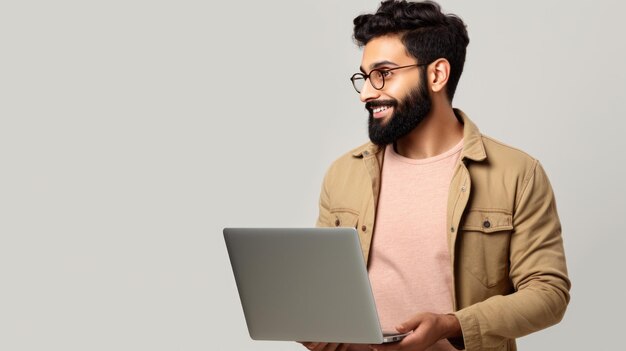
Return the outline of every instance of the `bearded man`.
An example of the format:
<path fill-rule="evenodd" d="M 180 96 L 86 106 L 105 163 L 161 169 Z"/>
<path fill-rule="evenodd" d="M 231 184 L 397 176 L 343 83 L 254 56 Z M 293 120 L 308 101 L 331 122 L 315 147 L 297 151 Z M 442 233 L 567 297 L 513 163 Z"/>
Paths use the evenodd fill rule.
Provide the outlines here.
<path fill-rule="evenodd" d="M 570 287 L 554 195 L 545 172 L 537 160 L 525 153 L 481 134 L 475 124 L 460 110 L 452 107 L 453 97 L 462 72 L 469 40 L 465 24 L 458 16 L 443 14 L 439 5 L 433 2 L 392 1 L 383 1 L 376 13 L 358 16 L 354 21 L 354 38 L 363 50 L 360 72 L 353 75 L 351 80 L 369 115 L 369 142 L 347 153 L 332 164 L 325 177 L 320 195 L 318 226 L 349 226 L 358 229 L 382 328 L 411 333 L 399 343 L 379 345 L 356 345 L 325 343 L 303 343 L 307 348 L 317 351 L 350 350 L 516 350 L 515 339 L 557 323 L 562 319 L 568 303 Z"/>

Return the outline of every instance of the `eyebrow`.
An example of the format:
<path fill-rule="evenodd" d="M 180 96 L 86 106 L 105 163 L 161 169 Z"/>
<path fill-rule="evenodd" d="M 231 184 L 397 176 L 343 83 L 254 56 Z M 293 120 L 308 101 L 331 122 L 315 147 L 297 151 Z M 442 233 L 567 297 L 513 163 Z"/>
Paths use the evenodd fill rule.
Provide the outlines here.
<path fill-rule="evenodd" d="M 397 66 L 397 64 L 393 62 L 386 60 L 382 61 L 379 61 L 374 63 L 369 66 L 370 70 L 377 68 L 382 66 L 389 65 Z M 362 66 L 359 67 L 359 68 L 362 73 L 366 73 L 365 72 Z"/>

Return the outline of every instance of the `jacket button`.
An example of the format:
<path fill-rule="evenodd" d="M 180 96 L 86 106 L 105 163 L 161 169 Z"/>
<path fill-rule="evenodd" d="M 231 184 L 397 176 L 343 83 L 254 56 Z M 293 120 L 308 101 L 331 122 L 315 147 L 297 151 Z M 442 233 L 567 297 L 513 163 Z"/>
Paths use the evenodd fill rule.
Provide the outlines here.
<path fill-rule="evenodd" d="M 361 228 L 363 232 L 364 230 L 364 233 L 367 229 L 366 225 L 363 225 Z"/>
<path fill-rule="evenodd" d="M 453 234 L 455 230 L 454 227 L 451 227 L 450 230 Z"/>
<path fill-rule="evenodd" d="M 486 219 L 483 223 L 483 227 L 486 228 L 490 228 L 491 225 L 489 221 L 487 220 Z"/>
<path fill-rule="evenodd" d="M 336 219 L 335 224 L 335 226 L 339 226 L 341 223 L 339 219 Z"/>

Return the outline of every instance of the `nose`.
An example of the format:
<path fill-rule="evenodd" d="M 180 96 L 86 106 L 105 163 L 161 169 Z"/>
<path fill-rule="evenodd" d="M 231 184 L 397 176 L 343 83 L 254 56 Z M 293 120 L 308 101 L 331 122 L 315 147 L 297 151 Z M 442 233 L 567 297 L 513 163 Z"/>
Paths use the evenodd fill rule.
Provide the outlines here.
<path fill-rule="evenodd" d="M 360 93 L 360 101 L 365 102 L 376 99 L 381 96 L 380 95 L 380 90 L 374 89 L 374 88 L 370 82 L 370 79 L 367 79 L 364 84 L 362 89 Z"/>

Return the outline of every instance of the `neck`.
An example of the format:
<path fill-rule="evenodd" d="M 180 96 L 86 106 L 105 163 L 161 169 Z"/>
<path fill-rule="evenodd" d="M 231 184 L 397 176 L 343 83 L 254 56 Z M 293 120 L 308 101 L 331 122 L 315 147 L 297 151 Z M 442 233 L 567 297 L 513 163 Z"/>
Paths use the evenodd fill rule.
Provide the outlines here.
<path fill-rule="evenodd" d="M 440 154 L 450 149 L 460 142 L 463 137 L 463 126 L 457 119 L 452 108 L 449 104 L 441 105 L 433 104 L 431 111 L 421 123 L 407 135 L 398 140 L 395 145 L 395 149 L 397 153 L 405 157 L 415 159 L 420 159 L 432 157 Z"/>

